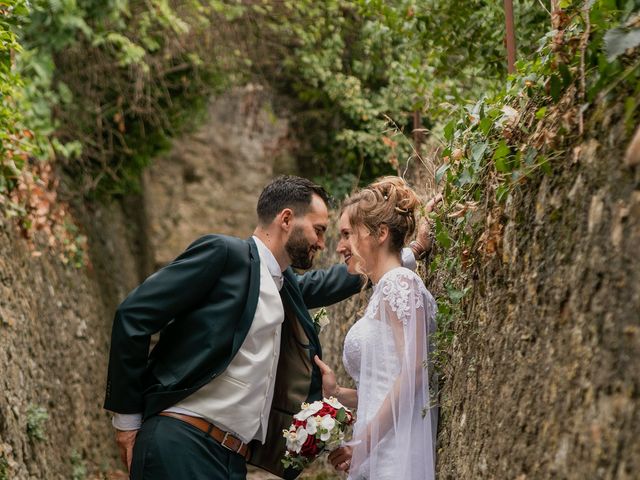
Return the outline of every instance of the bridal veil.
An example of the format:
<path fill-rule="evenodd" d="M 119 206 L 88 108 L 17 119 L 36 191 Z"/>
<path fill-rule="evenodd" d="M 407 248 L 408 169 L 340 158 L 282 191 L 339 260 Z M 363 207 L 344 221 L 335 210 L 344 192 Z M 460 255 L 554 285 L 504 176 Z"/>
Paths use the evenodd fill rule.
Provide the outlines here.
<path fill-rule="evenodd" d="M 358 414 L 353 437 L 357 443 L 354 447 L 350 473 L 350 479 L 367 478 L 371 480 L 395 479 L 408 480 L 433 480 L 435 476 L 435 443 L 437 428 L 437 382 L 430 357 L 433 350 L 432 339 L 435 332 L 435 302 L 420 278 L 412 271 L 400 267 L 387 272 L 376 285 L 366 312 L 368 333 L 360 344 L 361 352 L 358 385 Z"/>

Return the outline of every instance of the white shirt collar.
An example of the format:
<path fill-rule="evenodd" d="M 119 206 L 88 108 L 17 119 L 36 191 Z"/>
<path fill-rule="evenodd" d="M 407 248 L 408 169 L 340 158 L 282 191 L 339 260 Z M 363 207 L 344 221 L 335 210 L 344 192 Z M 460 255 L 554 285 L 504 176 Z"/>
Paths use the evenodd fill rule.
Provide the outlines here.
<path fill-rule="evenodd" d="M 258 249 L 261 260 L 265 262 L 269 272 L 274 280 L 278 289 L 281 289 L 283 282 L 283 275 L 279 265 L 274 255 L 269 249 L 256 235 L 252 237 L 255 242 Z"/>

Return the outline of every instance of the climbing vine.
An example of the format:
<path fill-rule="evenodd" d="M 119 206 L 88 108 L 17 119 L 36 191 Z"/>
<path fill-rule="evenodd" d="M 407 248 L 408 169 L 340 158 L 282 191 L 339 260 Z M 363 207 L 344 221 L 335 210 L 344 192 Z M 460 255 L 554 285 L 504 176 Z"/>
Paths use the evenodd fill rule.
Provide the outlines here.
<path fill-rule="evenodd" d="M 554 21 L 556 28 L 543 36 L 535 55 L 517 63 L 517 73 L 509 77 L 505 87 L 495 95 L 450 109 L 450 119 L 442 128 L 444 148 L 441 154 L 442 162 L 436 172 L 436 180 L 442 187 L 447 208 L 435 223 L 438 242 L 443 248 L 431 266 L 433 272 L 448 272 L 439 306 L 443 340 L 453 339 L 451 323 L 462 311 L 461 304 L 473 285 L 472 273 L 485 262 L 499 253 L 503 226 L 501 215 L 505 203 L 512 194 L 543 175 L 552 175 L 567 156 L 567 146 L 578 140 L 613 102 L 624 103 L 624 121 L 629 135 L 638 123 L 638 103 L 640 99 L 640 57 L 636 48 L 640 43 L 640 5 L 636 2 L 618 2 L 605 0 L 592 2 L 564 2 Z"/>

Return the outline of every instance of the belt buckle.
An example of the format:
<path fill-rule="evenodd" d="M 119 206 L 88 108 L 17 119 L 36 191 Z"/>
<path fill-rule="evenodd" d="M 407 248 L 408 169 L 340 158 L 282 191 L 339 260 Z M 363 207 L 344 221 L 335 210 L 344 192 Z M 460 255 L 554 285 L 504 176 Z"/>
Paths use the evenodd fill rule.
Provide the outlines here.
<path fill-rule="evenodd" d="M 225 448 L 235 453 L 239 454 L 241 449 L 243 445 L 243 442 L 229 433 L 230 432 L 225 432 L 221 445 Z M 234 449 L 227 445 L 225 443 L 229 437 L 239 442 L 239 445 L 237 449 Z"/>

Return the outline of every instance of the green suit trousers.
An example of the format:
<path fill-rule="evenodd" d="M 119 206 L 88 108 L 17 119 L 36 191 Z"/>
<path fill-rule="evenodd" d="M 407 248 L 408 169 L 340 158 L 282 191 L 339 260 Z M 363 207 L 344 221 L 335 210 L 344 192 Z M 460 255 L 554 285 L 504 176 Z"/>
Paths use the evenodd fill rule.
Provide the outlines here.
<path fill-rule="evenodd" d="M 190 425 L 177 419 L 163 416 L 152 416 L 144 422 L 137 436 L 134 448 L 130 479 L 135 480 L 245 480 L 247 472 L 245 458 L 227 449 L 205 433 Z"/>

